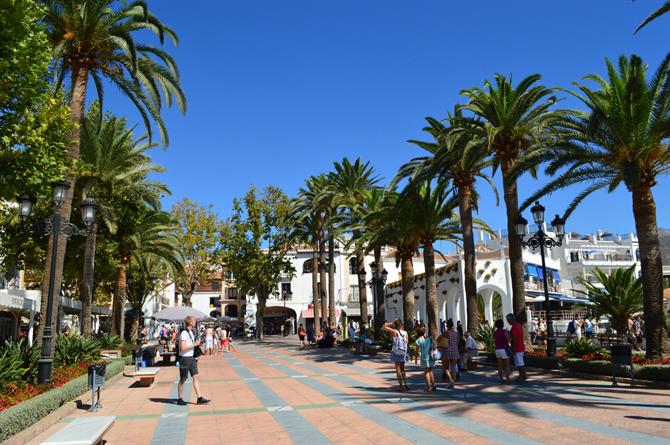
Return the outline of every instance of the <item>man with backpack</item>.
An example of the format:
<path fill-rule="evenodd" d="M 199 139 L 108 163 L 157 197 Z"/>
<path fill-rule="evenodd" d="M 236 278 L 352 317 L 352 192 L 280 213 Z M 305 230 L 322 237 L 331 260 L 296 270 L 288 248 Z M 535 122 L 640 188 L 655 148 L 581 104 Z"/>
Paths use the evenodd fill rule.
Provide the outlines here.
<path fill-rule="evenodd" d="M 576 321 L 575 323 L 576 315 L 568 324 L 566 331 L 567 335 L 567 339 L 570 339 L 575 335 L 576 331 Z"/>
<path fill-rule="evenodd" d="M 180 375 L 180 379 L 178 385 L 178 399 L 177 404 L 183 406 L 187 404 L 183 399 L 183 387 L 189 375 L 191 376 L 193 383 L 193 388 L 196 393 L 198 405 L 206 404 L 211 401 L 201 396 L 198 374 L 197 359 L 202 353 L 200 348 L 201 340 L 192 332 L 195 325 L 195 319 L 191 316 L 187 316 L 184 321 L 184 330 L 181 331 L 178 341 L 178 358 Z"/>

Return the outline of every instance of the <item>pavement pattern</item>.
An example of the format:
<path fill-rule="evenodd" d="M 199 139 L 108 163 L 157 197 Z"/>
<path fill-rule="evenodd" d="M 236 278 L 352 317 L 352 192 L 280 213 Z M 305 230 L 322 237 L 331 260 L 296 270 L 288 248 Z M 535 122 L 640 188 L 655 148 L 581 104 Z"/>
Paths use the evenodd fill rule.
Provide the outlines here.
<path fill-rule="evenodd" d="M 261 341 L 237 342 L 238 352 L 202 357 L 199 361 L 201 384 L 205 397 L 213 399 L 209 405 L 195 405 L 195 394 L 187 383 L 186 399 L 192 403 L 184 407 L 176 405 L 178 370 L 174 365 L 162 368 L 154 384 L 147 388 L 134 386 L 135 379 L 127 376 L 103 387 L 102 408 L 96 413 L 88 413 L 85 405 L 29 442 L 38 444 L 77 416 L 114 415 L 117 421 L 105 437 L 108 445 L 125 444 L 236 444 L 406 444 L 566 444 L 584 443 L 611 444 L 670 444 L 670 390 L 620 386 L 614 389 L 609 382 L 572 379 L 553 375 L 530 375 L 530 380 L 523 384 L 499 385 L 494 369 L 482 367 L 462 375 L 454 390 L 438 382 L 438 392 L 426 393 L 420 368 L 412 363 L 407 365 L 408 377 L 413 390 L 406 393 L 397 392 L 395 374 L 386 354 L 373 357 L 355 356 L 343 348 L 324 350 L 299 350 L 296 338 L 272 338 Z"/>

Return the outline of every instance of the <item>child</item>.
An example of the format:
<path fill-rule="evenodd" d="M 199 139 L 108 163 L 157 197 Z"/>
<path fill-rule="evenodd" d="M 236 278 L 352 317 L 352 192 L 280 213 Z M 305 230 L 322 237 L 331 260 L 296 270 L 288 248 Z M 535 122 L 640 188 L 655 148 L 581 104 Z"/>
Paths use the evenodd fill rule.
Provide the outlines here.
<path fill-rule="evenodd" d="M 435 348 L 435 345 L 432 338 L 427 335 L 425 326 L 422 325 L 417 327 L 417 333 L 418 337 L 416 343 L 419 349 L 419 353 L 421 360 L 421 367 L 424 373 L 424 377 L 427 385 L 426 392 L 436 391 L 435 381 L 432 368 L 433 369 L 435 362 L 433 356 L 433 352 Z"/>

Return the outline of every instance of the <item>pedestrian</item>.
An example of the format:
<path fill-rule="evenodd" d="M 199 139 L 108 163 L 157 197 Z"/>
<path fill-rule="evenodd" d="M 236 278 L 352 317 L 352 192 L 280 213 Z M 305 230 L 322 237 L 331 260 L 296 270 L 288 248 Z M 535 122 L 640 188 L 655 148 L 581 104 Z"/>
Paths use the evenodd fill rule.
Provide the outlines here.
<path fill-rule="evenodd" d="M 575 335 L 576 331 L 576 323 L 575 321 L 577 317 L 576 314 L 568 324 L 566 330 L 566 340 L 570 339 Z"/>
<path fill-rule="evenodd" d="M 499 378 L 501 383 L 506 383 L 509 381 L 510 365 L 510 358 L 508 354 L 509 346 L 509 342 L 508 335 L 504 328 L 504 321 L 501 319 L 495 321 L 495 329 L 493 334 L 495 347 L 495 353 Z"/>
<path fill-rule="evenodd" d="M 448 387 L 453 389 L 454 385 L 454 381 L 458 379 L 457 370 L 457 364 L 460 358 L 459 349 L 459 334 L 454 328 L 453 320 L 449 319 L 447 322 L 447 327 L 446 334 L 448 341 L 448 349 L 447 353 L 449 374 L 451 374 L 452 380 Z"/>
<path fill-rule="evenodd" d="M 593 336 L 593 325 L 591 321 L 588 316 L 585 316 L 583 322 L 584 330 L 584 334 L 586 338 L 590 340 Z"/>
<path fill-rule="evenodd" d="M 469 370 L 474 367 L 472 363 L 472 359 L 478 355 L 478 347 L 476 342 L 472 336 L 467 330 L 464 335 L 465 337 L 465 352 L 462 357 L 462 367 L 467 370 Z"/>
<path fill-rule="evenodd" d="M 451 386 L 453 386 L 455 382 L 455 376 L 451 373 L 449 365 L 449 343 L 448 332 L 445 324 L 445 331 L 439 335 L 436 341 L 436 345 L 439 356 L 441 360 L 443 373 L 441 377 L 443 381 L 449 380 Z"/>
<path fill-rule="evenodd" d="M 393 336 L 391 355 L 391 360 L 394 364 L 397 378 L 400 387 L 400 391 L 406 391 L 410 389 L 407 383 L 405 368 L 405 364 L 408 359 L 408 354 L 407 356 L 409 337 L 407 332 L 403 329 L 403 324 L 401 320 L 397 319 L 390 323 L 384 323 L 383 328 Z"/>
<path fill-rule="evenodd" d="M 285 327 L 284 324 L 281 324 L 280 327 L 280 334 L 283 338 L 284 336 Z"/>
<path fill-rule="evenodd" d="M 518 381 L 525 382 L 527 379 L 524 360 L 525 347 L 523 331 L 522 325 L 517 321 L 515 316 L 511 313 L 506 316 L 508 322 L 511 326 L 510 335 L 510 341 L 515 365 L 519 373 Z"/>
<path fill-rule="evenodd" d="M 353 320 L 349 320 L 349 323 L 347 331 L 348 337 L 351 345 L 355 343 L 356 332 L 356 328 Z"/>
<path fill-rule="evenodd" d="M 532 316 L 531 322 L 529 327 L 529 331 L 531 338 L 531 343 L 534 344 L 536 343 L 538 327 L 538 322 L 537 318 L 533 317 Z"/>
<path fill-rule="evenodd" d="M 222 328 L 222 331 L 220 339 L 221 345 L 221 350 L 222 354 L 228 351 L 228 332 L 226 328 Z"/>
<path fill-rule="evenodd" d="M 311 324 L 307 326 L 307 336 L 308 346 L 312 347 L 316 342 L 314 326 L 315 325 Z"/>
<path fill-rule="evenodd" d="M 205 335 L 205 354 L 208 355 L 212 355 L 213 351 L 213 341 L 214 339 L 213 334 L 213 330 L 210 325 L 206 328 Z"/>
<path fill-rule="evenodd" d="M 298 330 L 298 334 L 300 343 L 300 347 L 303 348 L 306 346 L 305 342 L 306 332 L 303 326 L 303 324 L 300 324 Z"/>
<path fill-rule="evenodd" d="M 187 404 L 183 399 L 183 387 L 189 375 L 191 376 L 193 388 L 197 397 L 196 403 L 200 405 L 209 403 L 210 401 L 202 396 L 200 389 L 197 362 L 197 357 L 196 348 L 200 348 L 201 340 L 194 335 L 193 330 L 195 323 L 193 316 L 187 316 L 184 320 L 184 328 L 179 337 L 179 363 L 180 379 L 178 385 L 178 399 L 177 404 L 182 406 Z"/>
<path fill-rule="evenodd" d="M 581 321 L 577 315 L 576 314 L 574 321 L 575 334 L 578 341 L 582 336 L 582 325 Z"/>
<path fill-rule="evenodd" d="M 434 381 L 433 369 L 435 362 L 434 358 L 435 344 L 432 338 L 428 335 L 424 325 L 419 325 L 416 330 L 417 336 L 416 344 L 419 350 L 421 361 L 421 366 L 426 384 L 426 392 L 436 391 L 435 380 Z"/>

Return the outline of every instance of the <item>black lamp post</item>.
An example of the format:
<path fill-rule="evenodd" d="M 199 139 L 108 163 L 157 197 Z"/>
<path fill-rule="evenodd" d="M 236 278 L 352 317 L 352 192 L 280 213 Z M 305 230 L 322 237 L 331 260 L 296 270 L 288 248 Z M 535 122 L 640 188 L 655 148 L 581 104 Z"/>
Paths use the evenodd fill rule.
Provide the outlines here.
<path fill-rule="evenodd" d="M 380 270 L 378 265 L 374 262 L 370 264 L 370 266 L 372 273 L 372 277 L 368 284 L 372 290 L 373 300 L 373 305 L 374 309 L 373 312 L 374 332 L 376 337 L 379 333 L 383 319 L 379 314 L 380 308 L 378 304 L 378 292 L 379 288 L 384 286 L 387 281 L 388 273 L 385 269 Z M 365 281 L 365 271 L 363 270 L 361 274 L 362 280 Z"/>
<path fill-rule="evenodd" d="M 83 222 L 87 228 L 81 229 L 68 221 L 62 222 L 61 217 L 61 207 L 65 201 L 67 192 L 70 187 L 70 183 L 63 181 L 52 183 L 53 191 L 54 213 L 51 219 L 46 221 L 42 231 L 44 235 L 52 235 L 52 249 L 48 288 L 46 317 L 42 341 L 41 355 L 38 361 L 38 380 L 40 384 L 47 384 L 51 381 L 53 360 L 52 353 L 53 332 L 52 319 L 54 307 L 56 262 L 58 251 L 58 242 L 60 235 L 67 237 L 78 235 L 87 236 L 91 225 L 95 220 L 97 205 L 93 199 L 89 198 L 82 201 L 80 206 Z M 32 212 L 35 202 L 33 197 L 25 193 L 18 198 L 19 215 L 24 223 Z"/>
<path fill-rule="evenodd" d="M 282 291 L 281 297 L 283 304 L 284 311 L 283 312 L 284 337 L 285 336 L 286 336 L 286 301 L 290 301 L 292 298 L 293 293 L 290 291 Z"/>
<path fill-rule="evenodd" d="M 565 231 L 565 220 L 556 215 L 551 224 L 557 239 L 548 236 L 544 231 L 544 216 L 545 208 L 537 201 L 535 205 L 530 209 L 538 229 L 537 232 L 526 238 L 528 234 L 528 222 L 521 214 L 517 219 L 516 224 L 516 232 L 520 239 L 521 243 L 524 247 L 529 247 L 533 250 L 540 249 L 540 253 L 543 273 L 543 280 L 547 326 L 547 355 L 554 358 L 556 351 L 556 342 L 552 316 L 550 310 L 549 294 L 547 276 L 547 271 L 545 261 L 545 248 L 552 249 L 550 248 L 561 246 Z"/>

